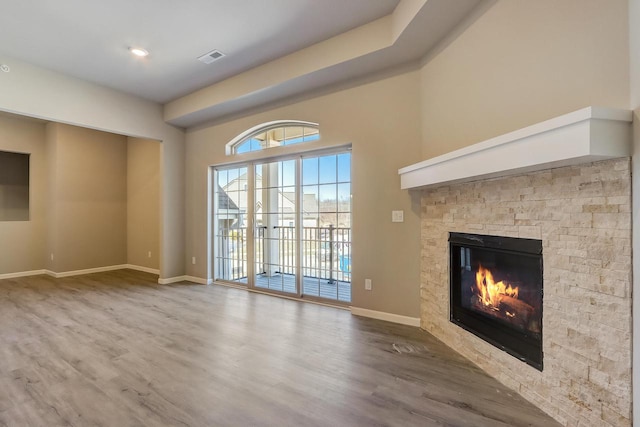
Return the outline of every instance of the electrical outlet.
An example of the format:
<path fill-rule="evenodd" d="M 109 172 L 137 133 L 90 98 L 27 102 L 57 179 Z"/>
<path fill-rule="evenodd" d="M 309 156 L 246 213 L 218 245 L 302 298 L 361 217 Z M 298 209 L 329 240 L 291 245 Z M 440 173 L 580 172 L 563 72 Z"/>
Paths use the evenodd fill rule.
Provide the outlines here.
<path fill-rule="evenodd" d="M 150 251 L 148 251 L 148 258 L 151 258 L 152 254 L 152 252 Z"/>
<path fill-rule="evenodd" d="M 54 255 L 52 252 L 50 256 L 51 261 L 55 260 L 54 259 Z"/>
<path fill-rule="evenodd" d="M 195 265 L 196 263 L 196 257 L 194 257 L 196 256 L 192 257 L 192 264 Z"/>
<path fill-rule="evenodd" d="M 372 283 L 371 279 L 365 279 L 365 290 L 367 290 L 371 291 L 372 289 Z"/>

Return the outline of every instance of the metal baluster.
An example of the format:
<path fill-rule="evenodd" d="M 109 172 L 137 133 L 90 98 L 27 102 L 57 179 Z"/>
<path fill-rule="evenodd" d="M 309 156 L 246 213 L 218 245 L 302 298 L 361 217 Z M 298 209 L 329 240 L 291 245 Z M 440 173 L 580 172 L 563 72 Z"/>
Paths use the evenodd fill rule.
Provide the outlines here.
<path fill-rule="evenodd" d="M 331 284 L 335 283 L 334 278 L 333 258 L 334 252 L 333 254 L 334 240 L 334 235 L 333 235 L 335 228 L 333 224 L 329 225 L 329 239 L 330 243 L 329 248 L 329 266 L 330 270 L 329 275 L 330 273 L 329 282 L 327 282 Z"/>
<path fill-rule="evenodd" d="M 236 235 L 238 240 L 237 244 L 240 248 L 240 255 L 238 261 L 238 271 L 236 274 L 236 280 L 243 277 L 244 269 L 244 264 L 245 252 L 242 229 L 238 228 Z"/>
<path fill-rule="evenodd" d="M 245 234 L 246 228 L 240 228 L 239 238 L 242 249 L 241 267 L 240 278 L 246 277 L 247 276 L 246 271 L 246 262 L 247 256 Z"/>

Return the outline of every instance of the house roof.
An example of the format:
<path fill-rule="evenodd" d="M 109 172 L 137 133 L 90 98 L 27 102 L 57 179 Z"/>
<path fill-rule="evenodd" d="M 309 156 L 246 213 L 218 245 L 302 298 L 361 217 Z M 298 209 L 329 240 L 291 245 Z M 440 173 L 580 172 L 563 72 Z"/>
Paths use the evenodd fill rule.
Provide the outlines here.
<path fill-rule="evenodd" d="M 218 185 L 218 209 L 235 210 L 239 212 L 239 208 L 224 190 Z"/>

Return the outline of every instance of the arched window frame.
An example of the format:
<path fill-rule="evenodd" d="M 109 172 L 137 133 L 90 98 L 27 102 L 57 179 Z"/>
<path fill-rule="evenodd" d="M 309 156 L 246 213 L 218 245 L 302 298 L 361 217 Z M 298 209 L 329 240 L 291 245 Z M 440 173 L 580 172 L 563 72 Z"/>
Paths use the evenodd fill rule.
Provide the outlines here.
<path fill-rule="evenodd" d="M 236 155 L 236 149 L 247 140 L 265 132 L 280 128 L 295 127 L 300 127 L 313 128 L 319 131 L 319 124 L 312 122 L 293 120 L 280 120 L 276 121 L 273 121 L 260 124 L 249 129 L 241 133 L 226 144 L 225 149 L 226 155 Z"/>

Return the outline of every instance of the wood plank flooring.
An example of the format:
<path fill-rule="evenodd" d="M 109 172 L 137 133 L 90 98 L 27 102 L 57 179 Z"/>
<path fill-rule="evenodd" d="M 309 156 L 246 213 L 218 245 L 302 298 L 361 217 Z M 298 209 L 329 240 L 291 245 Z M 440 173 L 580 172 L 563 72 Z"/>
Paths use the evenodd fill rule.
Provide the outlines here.
<path fill-rule="evenodd" d="M 414 328 L 352 316 L 348 311 L 273 297 L 225 287 L 188 284 L 157 285 L 155 276 L 128 270 L 59 279 L 42 276 L 18 279 L 0 280 L 0 426 L 444 426 L 555 426 L 553 420 L 494 380 L 427 333 Z"/>

